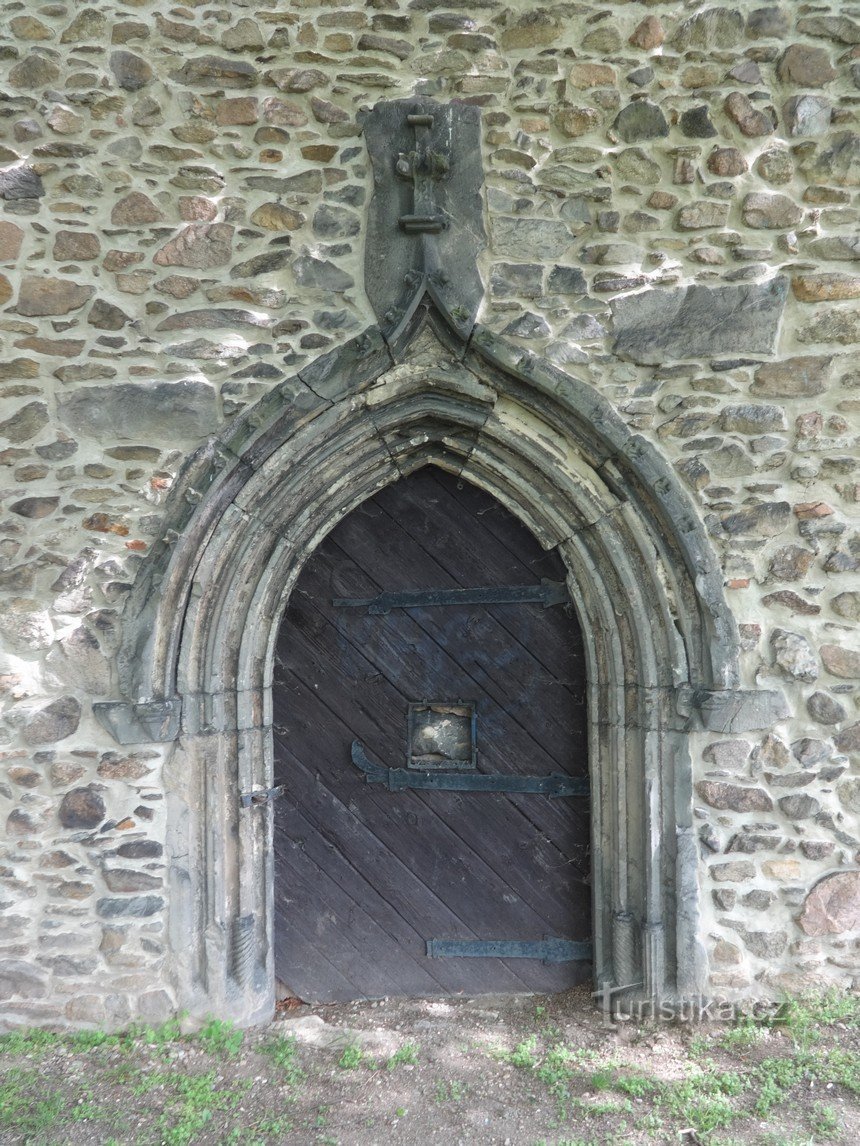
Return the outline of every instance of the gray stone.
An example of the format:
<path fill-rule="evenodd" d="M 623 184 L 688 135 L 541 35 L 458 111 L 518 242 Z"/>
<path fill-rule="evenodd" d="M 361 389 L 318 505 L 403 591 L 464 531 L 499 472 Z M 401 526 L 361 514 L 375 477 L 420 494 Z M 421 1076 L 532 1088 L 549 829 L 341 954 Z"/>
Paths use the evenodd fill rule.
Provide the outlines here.
<path fill-rule="evenodd" d="M 611 301 L 615 330 L 614 351 L 644 364 L 658 364 L 670 358 L 687 358 L 732 352 L 771 353 L 788 290 L 788 278 L 778 275 L 768 283 L 732 285 L 713 288 L 695 285 L 676 290 L 655 289 L 615 299 Z"/>
<path fill-rule="evenodd" d="M 816 316 L 812 322 L 798 330 L 796 334 L 797 340 L 802 343 L 836 343 L 844 345 L 853 345 L 860 342 L 860 309 L 855 305 L 841 307 L 831 306 L 816 312 Z"/>
<path fill-rule="evenodd" d="M 771 560 L 768 570 L 768 580 L 785 581 L 797 581 L 806 575 L 815 558 L 815 553 L 801 546 L 790 545 L 777 550 Z"/>
<path fill-rule="evenodd" d="M 729 536 L 749 535 L 759 537 L 775 537 L 787 527 L 791 518 L 791 505 L 786 502 L 768 502 L 742 507 L 737 510 L 727 510 L 719 515 L 719 523 L 720 531 Z"/>
<path fill-rule="evenodd" d="M 521 258 L 558 258 L 571 244 L 572 236 L 566 224 L 560 221 L 497 216 L 492 221 L 495 251 L 499 254 Z"/>
<path fill-rule="evenodd" d="M 642 149 L 633 147 L 620 151 L 612 160 L 613 171 L 619 179 L 636 185 L 649 186 L 658 184 L 662 177 L 662 167 Z"/>
<path fill-rule="evenodd" d="M 183 312 L 171 315 L 156 326 L 156 330 L 195 329 L 234 329 L 238 326 L 267 327 L 271 320 L 266 316 L 236 308 L 224 308 L 222 309 L 206 309 Z"/>
<path fill-rule="evenodd" d="M 63 827 L 69 829 L 90 829 L 98 827 L 105 820 L 106 810 L 104 801 L 100 794 L 91 787 L 82 787 L 70 791 L 64 796 L 59 809 L 59 820 Z"/>
<path fill-rule="evenodd" d="M 153 78 L 153 69 L 145 60 L 131 52 L 123 50 L 111 52 L 110 65 L 119 86 L 125 90 L 131 92 L 138 91 L 149 83 Z"/>
<path fill-rule="evenodd" d="M 789 715 L 789 710 L 784 694 L 775 690 L 737 690 L 719 691 L 695 690 L 692 699 L 693 706 L 698 713 L 704 728 L 709 731 L 725 734 L 732 734 L 769 728 Z"/>
<path fill-rule="evenodd" d="M 9 507 L 10 511 L 20 516 L 35 520 L 50 516 L 59 506 L 59 497 L 43 497 L 33 496 L 11 503 Z"/>
<path fill-rule="evenodd" d="M 596 317 L 590 314 L 575 315 L 563 329 L 561 333 L 565 336 L 578 341 L 589 341 L 603 338 L 606 334 L 606 329 Z"/>
<path fill-rule="evenodd" d="M 751 744 L 745 740 L 725 740 L 707 746 L 703 753 L 703 759 L 721 770 L 740 771 L 744 768 L 749 758 L 751 750 Z"/>
<path fill-rule="evenodd" d="M 840 187 L 860 187 L 860 133 L 848 131 L 836 133 L 830 137 L 828 146 L 809 159 L 800 161 L 806 174 L 817 181 Z"/>
<path fill-rule="evenodd" d="M 785 816 L 792 820 L 807 819 L 817 814 L 820 809 L 820 802 L 813 797 L 803 794 L 790 795 L 779 798 L 777 802 L 780 809 Z"/>
<path fill-rule="evenodd" d="M 754 864 L 749 861 L 732 861 L 711 865 L 708 869 L 709 876 L 716 882 L 742 882 L 754 878 L 756 873 Z"/>
<path fill-rule="evenodd" d="M 122 383 L 101 387 L 84 387 L 70 394 L 58 396 L 58 408 L 61 421 L 73 431 L 104 441 L 118 439 L 137 441 L 141 439 L 163 440 L 167 428 L 173 436 L 197 439 L 212 431 L 218 423 L 215 388 L 207 382 L 187 380 L 173 382 L 154 382 Z"/>
<path fill-rule="evenodd" d="M 787 196 L 775 193 L 758 192 L 746 195 L 743 204 L 743 220 L 746 225 L 755 229 L 772 229 L 789 228 L 798 224 L 803 216 L 803 209 Z"/>
<path fill-rule="evenodd" d="M 18 996 L 26 998 L 43 998 L 49 994 L 49 985 L 47 976 L 31 963 L 21 959 L 3 958 L 0 961 L 0 999 L 8 1000 Z"/>
<path fill-rule="evenodd" d="M 656 105 L 646 100 L 635 100 L 620 111 L 614 122 L 613 126 L 619 137 L 626 143 L 632 143 L 642 140 L 666 137 L 669 133 L 669 125 L 661 109 Z"/>
<path fill-rule="evenodd" d="M 9 169 L 0 170 L 0 199 L 8 201 L 30 200 L 39 198 L 45 194 L 44 186 L 40 175 L 29 165 L 23 165 Z"/>
<path fill-rule="evenodd" d="M 585 294 L 587 290 L 587 285 L 582 271 L 577 267 L 555 265 L 550 272 L 547 281 L 547 294 L 569 295 Z"/>
<path fill-rule="evenodd" d="M 785 148 L 773 147 L 763 152 L 757 159 L 754 165 L 754 170 L 764 181 L 776 185 L 782 185 L 790 182 L 795 174 L 794 164 L 791 155 Z"/>
<path fill-rule="evenodd" d="M 788 937 L 785 931 L 779 930 L 757 931 L 749 931 L 741 926 L 730 923 L 738 933 L 748 950 L 753 954 L 763 959 L 774 959 L 784 954 L 788 941 Z"/>
<path fill-rule="evenodd" d="M 292 266 L 295 279 L 298 285 L 313 289 L 330 290 L 339 293 L 346 291 L 355 286 L 353 277 L 330 260 L 318 259 L 308 254 L 295 259 Z"/>
<path fill-rule="evenodd" d="M 832 112 L 830 101 L 823 97 L 812 95 L 791 96 L 783 105 L 783 121 L 791 137 L 806 136 L 822 134 L 829 130 Z"/>
<path fill-rule="evenodd" d="M 531 312 L 524 312 L 507 325 L 503 330 L 503 334 L 523 339 L 537 339 L 549 337 L 552 329 L 543 317 Z"/>
<path fill-rule="evenodd" d="M 752 37 L 776 37 L 780 38 L 786 35 L 789 30 L 789 20 L 787 14 L 780 6 L 774 5 L 753 10 L 747 18 L 746 31 Z"/>
<path fill-rule="evenodd" d="M 117 306 L 102 299 L 96 299 L 87 316 L 88 324 L 101 330 L 119 330 L 130 320 L 129 316 Z"/>
<path fill-rule="evenodd" d="M 785 412 L 781 407 L 770 405 L 744 403 L 746 404 L 726 406 L 720 416 L 719 423 L 720 428 L 725 431 L 746 434 L 760 434 L 788 429 Z"/>
<path fill-rule="evenodd" d="M 776 628 L 772 633 L 770 642 L 775 664 L 786 677 L 800 680 L 808 683 L 813 682 L 818 678 L 820 672 L 818 659 L 809 641 L 803 635 Z"/>
<path fill-rule="evenodd" d="M 763 789 L 746 787 L 722 782 L 704 780 L 696 783 L 696 790 L 704 801 L 710 806 L 718 809 L 749 812 L 759 811 L 766 812 L 772 810 L 772 800 Z"/>
<path fill-rule="evenodd" d="M 715 905 L 720 909 L 725 911 L 729 911 L 733 910 L 737 899 L 737 890 L 728 888 L 712 889 L 712 899 Z"/>
<path fill-rule="evenodd" d="M 75 697 L 65 696 L 53 702 L 29 716 L 22 732 L 23 739 L 27 744 L 34 745 L 46 744 L 65 739 L 74 734 L 80 722 L 81 706 Z"/>
<path fill-rule="evenodd" d="M 670 42 L 679 51 L 694 49 L 732 48 L 741 42 L 744 30 L 743 16 L 736 10 L 726 7 L 712 7 L 699 12 L 680 23 L 672 34 Z"/>
<path fill-rule="evenodd" d="M 839 615 L 848 619 L 856 621 L 860 621 L 860 591 L 846 591 L 835 596 L 831 601 L 831 608 Z"/>
<path fill-rule="evenodd" d="M 344 208 L 325 203 L 319 206 L 314 214 L 312 222 L 314 233 L 318 236 L 325 239 L 338 238 L 347 238 L 357 235 L 361 228 L 361 220 L 354 212 Z"/>
<path fill-rule="evenodd" d="M 860 777 L 854 777 L 846 780 L 840 784 L 837 789 L 837 795 L 842 806 L 848 811 L 855 814 L 860 814 Z"/>
<path fill-rule="evenodd" d="M 729 211 L 729 204 L 710 200 L 699 200 L 681 207 L 677 216 L 677 225 L 679 229 L 686 230 L 720 228 L 727 223 Z"/>
<path fill-rule="evenodd" d="M 699 105 L 683 112 L 680 117 L 679 122 L 682 133 L 689 138 L 711 138 L 717 135 L 717 130 L 710 118 L 708 105 Z"/>
<path fill-rule="evenodd" d="M 230 278 L 241 278 L 254 277 L 261 274 L 267 274 L 290 265 L 294 255 L 287 249 L 267 251 L 242 262 L 233 264 L 230 269 Z"/>
<path fill-rule="evenodd" d="M 161 844 L 153 840 L 137 840 L 121 844 L 117 849 L 117 855 L 124 858 L 134 859 L 153 858 L 158 858 L 162 856 L 164 848 Z"/>
<path fill-rule="evenodd" d="M 818 691 L 807 698 L 806 705 L 809 715 L 819 723 L 826 725 L 832 725 L 840 723 L 847 715 L 845 707 L 829 694 Z M 839 750 L 845 751 L 844 747 Z"/>
<path fill-rule="evenodd" d="M 4 422 L 0 422 L 0 437 L 15 443 L 29 440 L 35 437 L 48 423 L 48 409 L 44 402 L 29 402 L 20 408 Z"/>
<path fill-rule="evenodd" d="M 539 264 L 526 264 L 496 263 L 493 267 L 490 282 L 491 293 L 496 297 L 504 298 L 509 297 L 538 298 L 543 292 L 543 266 Z M 582 278 L 582 272 L 578 271 L 580 278 Z"/>
<path fill-rule="evenodd" d="M 767 363 L 759 366 L 754 375 L 755 380 L 750 389 L 750 393 L 757 396 L 779 398 L 812 397 L 825 392 L 833 356 L 796 356 L 774 363 Z"/>
<path fill-rule="evenodd" d="M 811 254 L 823 260 L 848 261 L 860 260 L 860 235 L 843 235 L 839 236 L 831 236 L 815 240 L 810 243 L 808 248 Z"/>
<path fill-rule="evenodd" d="M 103 877 L 108 890 L 115 893 L 146 891 L 161 887 L 164 881 L 160 878 L 147 873 L 123 868 L 104 868 Z"/>
<path fill-rule="evenodd" d="M 97 901 L 96 910 L 99 916 L 103 918 L 113 918 L 121 916 L 146 917 L 156 914 L 164 907 L 164 900 L 158 896 L 150 895 L 148 896 L 132 896 L 128 898 L 102 898 Z"/>
<path fill-rule="evenodd" d="M 855 723 L 834 734 L 833 740 L 837 751 L 848 754 L 860 752 L 860 723 Z M 843 709 L 843 718 L 845 714 Z"/>
<path fill-rule="evenodd" d="M 171 74 L 171 79 L 188 86 L 217 84 L 230 88 L 250 88 L 258 83 L 258 75 L 253 66 L 241 60 L 224 58 L 208 55 L 190 59 L 179 69 Z"/>
<path fill-rule="evenodd" d="M 773 834 L 744 829 L 732 837 L 726 849 L 726 853 L 754 854 L 764 851 L 773 851 L 779 847 L 782 838 Z"/>
<path fill-rule="evenodd" d="M 828 39 L 848 45 L 860 45 L 860 24 L 844 15 L 814 16 L 799 19 L 797 25 L 797 32 L 811 36 Z"/>
<path fill-rule="evenodd" d="M 822 661 L 827 672 L 842 679 L 860 679 L 860 652 L 849 649 L 839 645 L 823 644 L 820 650 Z"/>
<path fill-rule="evenodd" d="M 763 889 L 754 889 L 742 897 L 742 903 L 747 907 L 759 911 L 768 910 L 773 904 L 776 898 L 774 893 Z"/>

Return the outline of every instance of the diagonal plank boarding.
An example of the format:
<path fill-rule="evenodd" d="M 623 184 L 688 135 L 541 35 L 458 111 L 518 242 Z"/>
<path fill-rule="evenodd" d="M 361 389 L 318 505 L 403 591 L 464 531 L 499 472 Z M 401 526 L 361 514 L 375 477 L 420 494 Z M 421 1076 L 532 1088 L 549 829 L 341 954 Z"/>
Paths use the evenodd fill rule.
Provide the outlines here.
<path fill-rule="evenodd" d="M 274 685 L 275 783 L 284 785 L 284 798 L 275 805 L 275 960 L 277 977 L 296 995 L 314 1003 L 378 997 L 563 990 L 590 977 L 590 964 L 582 957 L 558 962 L 529 955 L 550 950 L 581 955 L 591 934 L 588 798 L 550 795 L 559 774 L 575 778 L 561 790 L 580 789 L 587 776 L 584 648 L 575 613 L 570 604 L 545 605 L 538 595 L 462 594 L 463 590 L 516 587 L 566 580 L 559 554 L 543 551 L 531 534 L 491 496 L 429 466 L 381 491 L 338 524 L 309 560 L 291 596 L 278 639 Z M 373 765 L 400 777 L 409 767 L 408 705 L 428 701 L 474 704 L 478 762 L 473 777 L 509 775 L 511 784 L 425 782 L 393 791 L 353 763 L 352 744 L 357 740 Z M 342 602 L 441 590 L 443 604 L 415 605 L 375 613 Z"/>

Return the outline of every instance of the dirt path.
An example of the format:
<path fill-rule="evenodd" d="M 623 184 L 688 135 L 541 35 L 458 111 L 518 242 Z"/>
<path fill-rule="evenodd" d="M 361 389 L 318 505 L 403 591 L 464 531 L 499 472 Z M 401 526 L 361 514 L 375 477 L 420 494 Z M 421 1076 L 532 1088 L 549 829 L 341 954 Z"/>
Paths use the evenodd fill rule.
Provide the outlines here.
<path fill-rule="evenodd" d="M 607 1024 L 585 991 L 559 996 L 397 1001 L 290 1010 L 268 1028 L 242 1033 L 215 1021 L 194 1035 L 181 1036 L 177 1024 L 133 1035 L 60 1037 L 37 1031 L 0 1037 L 0 1143 L 91 1143 L 95 1144 L 286 1143 L 313 1146 L 417 1146 L 433 1142 L 449 1146 L 583 1146 L 587 1143 L 760 1143 L 766 1146 L 860 1142 L 860 1007 L 856 996 L 832 995 L 784 1008 L 776 1022 Z"/>

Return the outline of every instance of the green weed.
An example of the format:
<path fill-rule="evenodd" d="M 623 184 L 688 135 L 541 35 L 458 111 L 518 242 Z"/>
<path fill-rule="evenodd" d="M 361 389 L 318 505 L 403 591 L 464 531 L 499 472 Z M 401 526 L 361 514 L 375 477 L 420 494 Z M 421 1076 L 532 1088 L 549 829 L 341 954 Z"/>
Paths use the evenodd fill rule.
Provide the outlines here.
<path fill-rule="evenodd" d="M 234 1027 L 232 1022 L 210 1018 L 197 1034 L 197 1039 L 201 1044 L 206 1052 L 214 1056 L 221 1057 L 234 1058 L 240 1050 L 244 1037 L 244 1033 Z"/>
<path fill-rule="evenodd" d="M 337 1063 L 338 1067 L 344 1070 L 350 1070 L 357 1069 L 361 1063 L 364 1057 L 364 1052 L 357 1044 L 352 1044 L 344 1048 L 340 1058 Z"/>
<path fill-rule="evenodd" d="M 0 1054 L 20 1058 L 27 1056 L 41 1056 L 56 1048 L 62 1042 L 61 1037 L 52 1032 L 39 1029 L 32 1029 L 13 1032 L 7 1035 L 0 1036 Z"/>
<path fill-rule="evenodd" d="M 22 1135 L 27 1142 L 32 1135 L 38 1135 L 54 1127 L 63 1120 L 67 1109 L 67 1099 L 59 1093 L 46 1093 L 40 1071 L 13 1068 L 6 1075 L 0 1086 L 0 1127 Z"/>
<path fill-rule="evenodd" d="M 441 1080 L 437 1082 L 434 1093 L 435 1101 L 440 1104 L 451 1102 L 460 1102 L 465 1098 L 467 1090 L 466 1085 L 457 1080 L 445 1081 Z"/>
<path fill-rule="evenodd" d="M 813 1104 L 812 1124 L 813 1130 L 817 1137 L 828 1139 L 837 1139 L 841 1130 L 841 1120 L 837 1112 L 822 1102 L 817 1102 Z"/>
<path fill-rule="evenodd" d="M 415 1065 L 418 1061 L 418 1048 L 416 1044 L 410 1043 L 406 1043 L 388 1058 L 386 1065 L 388 1070 L 393 1070 L 402 1065 Z"/>
<path fill-rule="evenodd" d="M 272 1059 L 273 1063 L 281 1070 L 283 1080 L 289 1087 L 294 1087 L 304 1080 L 305 1074 L 297 1060 L 297 1043 L 294 1037 L 277 1036 L 279 1037 L 260 1047 L 261 1052 Z"/>

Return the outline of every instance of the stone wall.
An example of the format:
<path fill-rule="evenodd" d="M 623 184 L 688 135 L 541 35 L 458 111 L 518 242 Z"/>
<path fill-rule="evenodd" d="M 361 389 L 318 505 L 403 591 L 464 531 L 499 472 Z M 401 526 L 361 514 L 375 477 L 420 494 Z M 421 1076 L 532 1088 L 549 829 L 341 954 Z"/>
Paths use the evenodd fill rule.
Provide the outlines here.
<path fill-rule="evenodd" d="M 480 321 L 591 384 L 675 466 L 719 553 L 744 649 L 744 688 L 783 689 L 791 715 L 765 735 L 700 736 L 695 782 L 706 942 L 714 991 L 758 992 L 856 976 L 860 904 L 860 718 L 856 704 L 860 679 L 857 411 L 860 407 L 858 242 L 860 7 L 840 0 L 726 8 L 662 2 L 562 3 L 412 0 L 168 5 L 121 0 L 95 5 L 4 3 L 0 121 L 0 338 L 0 460 L 3 464 L 0 613 L 3 644 L 0 806 L 0 999 L 6 1021 L 122 1024 L 135 1016 L 158 1021 L 176 1006 L 165 961 L 163 748 L 120 749 L 92 717 L 91 701 L 114 698 L 123 601 L 148 550 L 162 535 L 162 506 L 183 460 L 208 436 L 298 370 L 375 321 L 361 285 L 369 170 L 360 113 L 380 100 L 420 94 L 482 108 L 488 247 L 482 258 L 487 294 Z"/>

